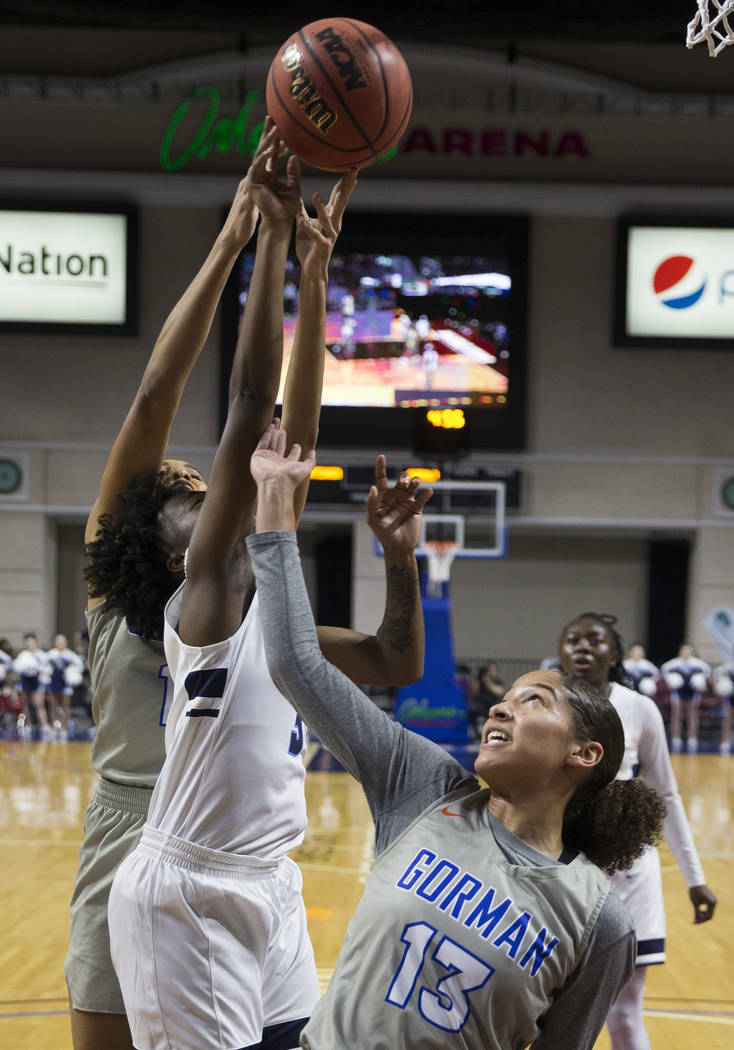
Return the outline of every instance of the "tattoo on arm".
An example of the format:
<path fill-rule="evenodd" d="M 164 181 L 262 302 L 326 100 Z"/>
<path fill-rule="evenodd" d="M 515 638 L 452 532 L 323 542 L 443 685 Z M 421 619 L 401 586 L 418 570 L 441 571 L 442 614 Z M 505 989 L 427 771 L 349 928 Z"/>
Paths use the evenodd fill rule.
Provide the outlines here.
<path fill-rule="evenodd" d="M 378 640 L 390 648 L 401 653 L 410 648 L 414 643 L 414 617 L 418 600 L 417 568 L 414 562 L 412 566 L 390 566 L 387 571 L 387 593 L 385 614 L 381 625 L 377 632 Z"/>

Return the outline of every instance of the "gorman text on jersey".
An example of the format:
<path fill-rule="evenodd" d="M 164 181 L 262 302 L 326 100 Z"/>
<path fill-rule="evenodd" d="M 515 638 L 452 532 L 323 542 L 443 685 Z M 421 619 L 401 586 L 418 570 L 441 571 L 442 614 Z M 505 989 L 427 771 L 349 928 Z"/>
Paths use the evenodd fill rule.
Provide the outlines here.
<path fill-rule="evenodd" d="M 518 913 L 518 908 L 509 897 L 495 902 L 496 890 L 449 860 L 438 856 L 428 849 L 420 849 L 396 883 L 398 888 L 412 893 L 430 903 L 465 927 L 475 927 L 482 938 L 489 940 L 496 947 L 501 949 L 524 970 L 530 963 L 530 974 L 534 977 L 558 943 L 558 938 L 549 934 L 545 926 L 541 927 L 526 910 Z"/>

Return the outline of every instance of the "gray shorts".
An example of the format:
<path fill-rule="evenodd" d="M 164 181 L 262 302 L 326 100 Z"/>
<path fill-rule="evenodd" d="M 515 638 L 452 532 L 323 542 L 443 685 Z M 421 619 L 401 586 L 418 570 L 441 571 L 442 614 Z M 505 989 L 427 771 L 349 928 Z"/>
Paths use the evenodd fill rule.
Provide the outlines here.
<path fill-rule="evenodd" d="M 79 1011 L 121 1014 L 125 1013 L 121 991 L 111 960 L 108 921 L 108 898 L 115 872 L 124 858 L 134 850 L 141 836 L 152 792 L 152 788 L 122 785 L 101 779 L 86 812 L 78 872 L 71 902 L 71 916 L 69 950 L 65 962 L 65 974 L 72 1006 Z"/>

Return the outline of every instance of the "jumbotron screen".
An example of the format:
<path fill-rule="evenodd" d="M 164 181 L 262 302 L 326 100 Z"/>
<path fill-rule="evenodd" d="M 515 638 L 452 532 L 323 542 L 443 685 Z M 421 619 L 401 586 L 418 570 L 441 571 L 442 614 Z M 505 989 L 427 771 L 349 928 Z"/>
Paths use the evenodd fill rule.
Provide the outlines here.
<path fill-rule="evenodd" d="M 322 405 L 385 408 L 466 406 L 497 409 L 506 404 L 508 395 L 508 367 L 512 344 L 508 308 L 513 285 L 507 261 L 472 255 L 429 255 L 338 253 L 332 258 L 327 296 L 326 357 Z M 295 260 L 289 260 L 284 306 L 284 364 L 280 400 L 298 321 L 298 269 Z M 255 255 L 248 253 L 240 263 L 239 307 L 245 309 Z"/>
<path fill-rule="evenodd" d="M 383 444 L 412 445 L 415 413 L 429 409 L 461 408 L 471 417 L 473 435 L 492 448 L 522 447 L 524 434 L 527 221 L 523 219 L 469 220 L 465 217 L 424 217 L 354 216 L 347 213 L 344 232 L 330 263 L 326 316 L 326 346 L 320 444 L 358 445 Z M 295 254 L 289 255 L 284 290 L 284 362 L 279 395 L 281 400 L 298 322 L 299 265 Z M 241 321 L 248 297 L 255 257 L 253 249 L 241 256 L 235 276 L 237 324 Z"/>

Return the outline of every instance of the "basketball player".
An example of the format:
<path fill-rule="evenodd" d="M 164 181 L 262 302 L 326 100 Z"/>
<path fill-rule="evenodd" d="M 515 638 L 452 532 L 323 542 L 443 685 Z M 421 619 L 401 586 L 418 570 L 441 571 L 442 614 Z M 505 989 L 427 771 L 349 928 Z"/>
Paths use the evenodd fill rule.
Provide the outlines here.
<path fill-rule="evenodd" d="M 109 901 L 110 942 L 135 1045 L 140 1050 L 260 1047 L 285 1048 L 297 1045 L 299 1032 L 318 996 L 318 983 L 305 921 L 300 872 L 286 854 L 301 841 L 305 822 L 302 722 L 270 680 L 262 649 L 257 594 L 243 539 L 251 529 L 256 488 L 246 466 L 268 417 L 272 416 L 281 370 L 284 296 L 272 292 L 283 285 L 293 219 L 297 212 L 296 251 L 300 261 L 299 328 L 291 361 L 291 371 L 305 341 L 323 358 L 327 270 L 344 205 L 356 178 L 353 174 L 342 179 L 328 207 L 317 199 L 317 220 L 308 220 L 298 197 L 258 191 L 261 220 L 253 276 L 232 371 L 227 422 L 216 454 L 208 494 L 186 489 L 170 499 L 158 517 L 158 539 L 171 570 L 181 572 L 186 563 L 186 581 L 166 606 L 165 646 L 174 689 L 166 729 L 166 759 L 155 788 L 141 842 L 116 872 Z M 394 648 L 414 648 L 420 674 L 420 606 L 415 577 L 410 573 L 411 623 L 402 622 L 400 640 L 386 632 L 373 638 L 348 631 L 321 629 L 320 640 L 328 657 L 360 681 L 395 681 Z M 401 551 L 390 557 L 389 508 L 413 497 L 416 485 L 405 478 L 389 491 L 382 459 L 376 467 L 384 514 L 375 513 L 375 532 L 388 550 L 389 573 L 404 577 Z M 294 390 L 300 405 L 314 382 L 299 367 Z M 293 157 L 288 164 L 288 185 L 297 191 L 298 167 Z M 312 428 L 315 435 L 320 389 L 319 377 Z M 297 496 L 300 513 L 307 476 Z"/>
<path fill-rule="evenodd" d="M 670 689 L 671 723 L 671 749 L 675 752 L 682 751 L 682 706 L 685 711 L 687 736 L 686 745 L 688 753 L 695 753 L 698 749 L 698 736 L 699 714 L 702 695 L 706 690 L 711 670 L 710 666 L 698 657 L 693 646 L 683 642 L 676 657 L 662 665 L 661 671 Z"/>
<path fill-rule="evenodd" d="M 258 214 L 251 190 L 253 179 L 266 182 L 263 166 L 277 139 L 277 130 L 268 122 L 248 177 L 241 182 L 229 214 L 207 260 L 167 320 L 155 346 L 132 407 L 108 458 L 98 498 L 87 524 L 89 603 L 90 662 L 97 733 L 92 760 L 101 780 L 86 815 L 79 870 L 73 896 L 70 941 L 65 970 L 70 991 L 72 1033 L 75 1050 L 132 1050 L 123 999 L 110 957 L 107 908 L 109 890 L 117 865 L 136 846 L 147 814 L 151 793 L 164 759 L 164 732 L 170 689 L 162 642 L 163 606 L 182 576 L 169 573 L 157 544 L 156 523 L 160 511 L 174 496 L 206 489 L 201 473 L 183 461 L 163 460 L 171 425 L 187 378 L 206 339 L 221 292 L 238 255 L 253 233 Z M 397 566 L 387 564 L 391 609 L 376 637 L 332 632 L 330 658 L 352 660 L 364 682 L 412 681 L 421 676 L 422 654 L 414 621 L 406 611 L 412 606 L 411 584 Z M 316 440 L 324 346 L 296 339 L 286 386 L 284 413 L 305 440 Z M 343 180 L 322 212 L 329 221 L 328 236 L 335 237 L 352 182 Z M 321 233 L 320 221 L 310 220 L 315 234 Z M 302 377 L 294 390 L 295 373 Z"/>
<path fill-rule="evenodd" d="M 470 1050 L 495 1050 L 532 1044 L 536 1050 L 590 1048 L 616 995 L 633 970 L 635 940 L 631 922 L 600 869 L 628 864 L 658 832 L 664 807 L 656 794 L 639 782 L 612 783 L 624 753 L 624 733 L 613 706 L 579 677 L 539 671 L 520 677 L 490 712 L 475 769 L 491 787 L 487 791 L 441 748 L 392 721 L 322 657 L 306 595 L 294 533 L 293 492 L 312 467 L 313 454 L 300 463 L 298 445 L 287 454 L 285 433 L 271 425 L 252 458 L 251 471 L 258 484 L 256 534 L 246 540 L 257 582 L 266 655 L 273 680 L 343 765 L 362 783 L 376 824 L 376 862 L 348 931 L 330 986 L 301 1035 L 301 1046 L 310 1050 L 367 1050 L 375 1046 L 443 1050 L 454 1043 Z M 410 558 L 421 530 L 417 514 L 406 514 L 393 535 Z M 624 806 L 625 822 L 613 817 Z"/>
<path fill-rule="evenodd" d="M 621 639 L 614 626 L 616 619 L 608 614 L 585 613 L 565 627 L 560 638 L 560 654 L 563 670 L 577 674 L 609 698 L 620 716 L 625 736 L 625 755 L 617 776 L 620 782 L 631 782 L 639 775 L 664 798 L 667 813 L 663 827 L 665 838 L 685 878 L 693 906 L 695 923 L 705 922 L 713 917 L 717 899 L 707 886 L 670 761 L 662 716 L 653 700 L 628 688 L 623 665 L 623 649 Z M 649 1050 L 650 1044 L 643 1024 L 642 1007 L 647 966 L 665 962 L 665 924 L 659 854 L 651 847 L 628 870 L 614 874 L 613 885 L 633 917 L 638 939 L 635 973 L 609 1014 L 608 1025 L 614 1050 Z"/>

